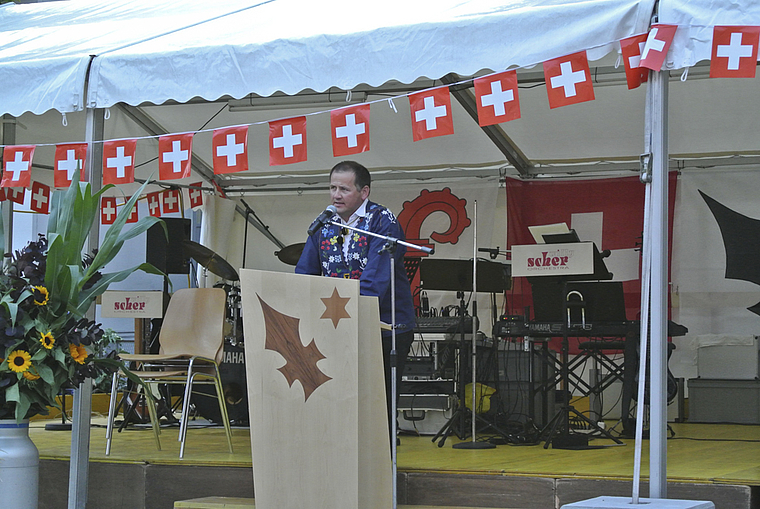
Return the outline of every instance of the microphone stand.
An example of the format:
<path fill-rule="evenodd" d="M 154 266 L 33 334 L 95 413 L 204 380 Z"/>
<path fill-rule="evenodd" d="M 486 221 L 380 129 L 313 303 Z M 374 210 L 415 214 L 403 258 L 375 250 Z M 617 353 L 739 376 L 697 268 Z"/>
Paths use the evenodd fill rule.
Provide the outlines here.
<path fill-rule="evenodd" d="M 434 254 L 434 248 L 412 244 L 393 237 L 379 234 L 330 220 L 325 223 L 330 224 L 378 238 L 385 241 L 384 247 L 379 250 L 378 254 L 385 252 L 389 253 L 391 295 L 391 350 L 389 358 L 391 366 L 391 421 L 392 427 L 390 440 L 391 444 L 392 468 L 392 508 L 397 509 L 397 404 L 396 400 L 397 390 L 397 381 L 396 326 L 395 299 L 395 249 L 398 244 L 430 254 Z"/>

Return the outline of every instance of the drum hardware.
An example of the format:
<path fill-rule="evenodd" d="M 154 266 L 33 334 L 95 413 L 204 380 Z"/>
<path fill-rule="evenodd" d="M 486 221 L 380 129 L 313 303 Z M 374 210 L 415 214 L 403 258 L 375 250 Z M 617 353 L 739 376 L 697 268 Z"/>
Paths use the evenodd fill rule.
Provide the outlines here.
<path fill-rule="evenodd" d="M 305 243 L 297 243 L 285 247 L 278 251 L 274 253 L 280 261 L 289 265 L 296 266 L 300 258 L 302 252 L 305 246 Z"/>

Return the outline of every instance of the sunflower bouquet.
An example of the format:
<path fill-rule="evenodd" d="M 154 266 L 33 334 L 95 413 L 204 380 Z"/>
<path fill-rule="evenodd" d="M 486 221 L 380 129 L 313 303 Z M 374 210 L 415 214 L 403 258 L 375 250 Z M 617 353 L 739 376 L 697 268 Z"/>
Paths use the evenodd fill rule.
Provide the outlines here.
<path fill-rule="evenodd" d="M 67 190 L 54 192 L 47 233 L 12 255 L 6 255 L 0 274 L 0 419 L 24 420 L 38 414 L 46 415 L 49 407 L 58 407 L 56 398 L 63 388 L 76 387 L 87 378 L 95 378 L 123 367 L 114 355 L 102 355 L 103 329 L 88 317 L 96 297 L 104 292 L 110 283 L 120 281 L 136 270 L 162 275 L 154 266 L 145 263 L 113 273 L 103 273 L 104 266 L 115 257 L 124 241 L 141 233 L 160 220 L 154 217 L 144 217 L 128 231 L 122 231 L 140 192 L 134 194 L 121 211 L 104 236 L 100 248 L 87 255 L 82 254 L 91 228 L 97 218 L 100 197 L 111 185 L 93 194 L 89 183 L 75 181 Z M 4 236 L 0 220 L 0 239 Z"/>

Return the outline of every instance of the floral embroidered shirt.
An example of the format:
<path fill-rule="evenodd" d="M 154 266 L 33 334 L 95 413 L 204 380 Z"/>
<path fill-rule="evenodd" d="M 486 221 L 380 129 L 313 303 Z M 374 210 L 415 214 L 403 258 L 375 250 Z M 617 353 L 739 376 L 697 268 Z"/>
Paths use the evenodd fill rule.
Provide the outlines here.
<path fill-rule="evenodd" d="M 390 264 L 388 251 L 381 251 L 386 242 L 382 239 L 337 226 L 327 224 L 308 238 L 296 268 L 295 273 L 356 279 L 360 279 L 360 291 L 362 295 L 377 296 L 380 304 L 380 320 L 391 324 Z M 363 230 L 398 239 L 404 241 L 404 234 L 394 214 L 386 208 L 370 201 L 366 201 L 346 223 Z M 401 245 L 395 245 L 395 276 L 397 334 L 413 330 L 415 323 L 415 314 L 410 287 L 403 261 L 407 249 Z M 336 215 L 331 219 L 337 223 L 341 219 Z M 383 331 L 383 335 L 390 335 L 390 331 Z"/>

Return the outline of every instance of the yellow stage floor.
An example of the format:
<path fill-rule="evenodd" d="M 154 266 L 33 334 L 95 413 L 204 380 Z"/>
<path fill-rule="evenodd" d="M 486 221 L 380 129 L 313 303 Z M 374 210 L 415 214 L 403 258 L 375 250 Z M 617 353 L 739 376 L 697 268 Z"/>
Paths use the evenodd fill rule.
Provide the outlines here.
<path fill-rule="evenodd" d="M 564 450 L 544 449 L 543 446 L 500 445 L 493 449 L 481 450 L 453 449 L 452 445 L 460 440 L 450 436 L 441 448 L 427 436 L 401 436 L 397 464 L 399 472 L 439 472 L 443 473 L 590 479 L 630 480 L 633 474 L 634 440 L 624 440 L 625 445 L 619 446 L 608 440 L 595 439 L 591 445 L 610 445 L 602 449 L 580 450 Z M 669 481 L 676 482 L 734 484 L 760 486 L 760 425 L 671 424 L 676 436 L 668 440 L 667 472 Z M 95 462 L 251 467 L 251 448 L 248 428 L 233 428 L 234 454 L 227 451 L 225 436 L 222 427 L 190 427 L 184 459 L 179 459 L 178 427 L 163 427 L 161 436 L 162 450 L 157 450 L 152 433 L 148 427 L 137 429 L 133 427 L 114 435 L 112 454 L 105 457 L 105 419 L 93 419 L 90 446 L 90 460 Z M 71 432 L 66 431 L 45 431 L 45 421 L 32 421 L 30 435 L 39 450 L 42 459 L 67 459 L 70 455 Z M 648 474 L 649 442 L 645 440 L 642 455 L 642 475 Z"/>

